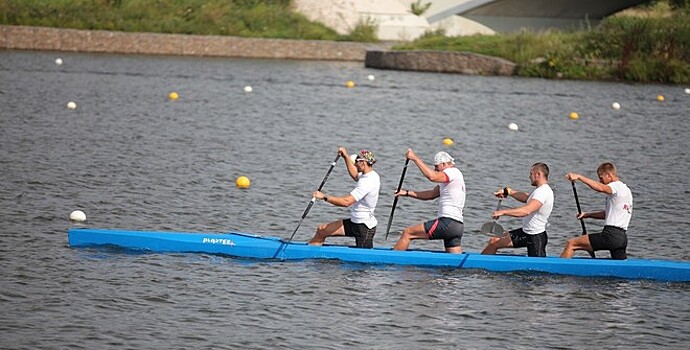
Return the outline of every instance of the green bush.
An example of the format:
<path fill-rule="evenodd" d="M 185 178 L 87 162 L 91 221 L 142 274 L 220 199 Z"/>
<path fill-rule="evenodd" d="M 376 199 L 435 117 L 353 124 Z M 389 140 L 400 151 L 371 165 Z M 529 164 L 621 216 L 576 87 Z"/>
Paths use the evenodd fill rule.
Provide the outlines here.
<path fill-rule="evenodd" d="M 686 16 L 675 15 L 669 18 L 648 18 L 614 17 L 606 20 L 595 30 L 586 34 L 584 39 L 581 43 L 581 50 L 594 58 L 620 62 L 612 73 L 618 78 L 630 80 L 680 83 L 688 79 L 682 77 L 682 72 L 687 70 L 690 65 L 690 22 Z"/>
<path fill-rule="evenodd" d="M 364 42 L 379 42 L 376 34 L 378 27 L 376 21 L 370 18 L 364 20 L 360 20 L 349 34 L 345 36 L 343 36 L 341 40 L 349 41 Z"/>
<path fill-rule="evenodd" d="M 668 14 L 654 17 L 644 16 L 615 16 L 605 19 L 595 28 L 573 32 L 550 31 L 540 32 L 525 31 L 517 33 L 498 35 L 480 35 L 446 38 L 435 35 L 425 35 L 411 43 L 395 46 L 399 50 L 440 50 L 473 52 L 493 56 L 501 57 L 514 62 L 518 65 L 517 74 L 522 76 L 576 79 L 618 79 L 644 82 L 687 83 L 690 79 L 690 11 L 678 10 Z"/>

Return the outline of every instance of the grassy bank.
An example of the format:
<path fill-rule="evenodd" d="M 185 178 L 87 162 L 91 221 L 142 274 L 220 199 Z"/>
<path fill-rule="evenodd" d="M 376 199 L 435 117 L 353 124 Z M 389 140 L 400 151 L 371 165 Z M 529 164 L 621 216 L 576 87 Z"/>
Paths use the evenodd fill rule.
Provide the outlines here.
<path fill-rule="evenodd" d="M 411 43 L 394 47 L 400 50 L 420 50 L 468 51 L 505 58 L 518 64 L 518 75 L 530 77 L 606 80 L 621 80 L 643 82 L 678 83 L 690 83 L 690 1 L 686 1 L 672 9 L 668 2 L 659 2 L 647 7 L 636 8 L 606 19 L 597 26 L 588 30 L 572 32 L 551 31 L 538 33 L 524 32 L 504 35 L 456 37 L 446 37 L 438 33 L 430 33 Z"/>
<path fill-rule="evenodd" d="M 96 30 L 211 35 L 222 35 L 259 38 L 268 38 L 367 41 L 366 28 L 356 27 L 350 35 L 342 36 L 322 24 L 309 21 L 303 16 L 292 11 L 289 0 L 163 0 L 0 0 L 0 23 L 8 25 L 19 25 Z"/>
<path fill-rule="evenodd" d="M 446 37 L 441 33 L 428 33 L 412 43 L 396 46 L 400 50 L 419 50 L 467 51 L 505 58 L 518 64 L 518 75 L 533 77 L 675 83 L 690 83 L 690 0 L 667 0 L 655 2 L 651 5 L 630 9 L 607 19 L 594 28 L 575 32 L 550 31 L 546 32 L 523 32 L 503 35 L 458 37 Z M 365 23 L 356 26 L 350 34 L 343 36 L 322 24 L 310 21 L 292 10 L 289 0 L 0 0 L 0 24 L 115 31 L 237 36 L 243 37 L 350 41 L 376 41 L 374 25 Z"/>

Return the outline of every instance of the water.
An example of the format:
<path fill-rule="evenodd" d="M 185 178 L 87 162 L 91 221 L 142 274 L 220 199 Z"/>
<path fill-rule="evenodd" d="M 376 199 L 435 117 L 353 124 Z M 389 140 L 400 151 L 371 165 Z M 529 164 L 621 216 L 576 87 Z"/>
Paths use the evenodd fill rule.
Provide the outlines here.
<path fill-rule="evenodd" d="M 393 245 L 401 228 L 435 216 L 436 203 L 400 199 L 390 239 L 385 242 L 383 232 L 408 146 L 429 162 L 448 136 L 456 140 L 449 150 L 464 173 L 468 189 L 463 246 L 468 251 L 482 250 L 487 238 L 476 233 L 497 204 L 490 192 L 504 185 L 529 191 L 528 166 L 539 160 L 549 164 L 556 203 L 550 222 L 548 254 L 557 256 L 567 238 L 581 233 L 571 188 L 563 174 L 572 170 L 594 177 L 597 163 L 612 159 L 635 196 L 635 210 L 629 230 L 629 256 L 690 260 L 687 249 L 690 142 L 685 131 L 690 102 L 682 87 L 484 77 L 370 70 L 357 63 L 158 57 L 0 51 L 0 263 L 0 348 L 234 349 L 445 348 L 689 348 L 690 290 L 687 284 L 407 267 L 375 266 L 313 261 L 283 263 L 245 260 L 199 254 L 136 254 L 113 250 L 71 249 L 66 245 L 69 212 L 81 208 L 89 218 L 87 226 L 130 229 L 218 232 L 234 230 L 288 238 L 341 144 L 353 151 L 370 147 L 377 155 L 383 190 L 377 212 L 380 224 L 375 245 Z M 346 216 L 346 210 L 317 202 L 295 237 L 308 240 L 317 224 Z M 340 162 L 325 185 L 325 192 L 341 196 L 354 186 Z M 602 209 L 604 198 L 578 183 L 580 200 L 585 210 Z M 420 190 L 432 187 L 413 166 L 407 173 L 405 187 Z M 253 181 L 250 190 L 236 190 L 234 180 L 243 174 Z M 413 247 L 441 249 L 441 242 L 414 242 Z M 519 219 L 500 219 L 505 227 L 517 227 Z M 180 99 L 173 102 L 166 99 L 170 91 L 178 91 Z M 589 231 L 599 230 L 601 222 L 587 221 Z M 507 129 L 511 121 L 521 126 L 517 133 Z M 78 103 L 76 111 L 65 108 L 68 100 Z M 356 89 L 344 88 L 347 80 L 357 81 Z M 579 112 L 579 121 L 567 119 L 571 111 Z M 610 107 L 616 100 L 624 107 L 617 111 Z M 56 57 L 63 57 L 63 66 L 53 64 Z M 667 98 L 662 104 L 655 99 L 659 93 Z M 248 84 L 255 92 L 243 93 Z M 345 238 L 329 241 L 351 243 Z"/>

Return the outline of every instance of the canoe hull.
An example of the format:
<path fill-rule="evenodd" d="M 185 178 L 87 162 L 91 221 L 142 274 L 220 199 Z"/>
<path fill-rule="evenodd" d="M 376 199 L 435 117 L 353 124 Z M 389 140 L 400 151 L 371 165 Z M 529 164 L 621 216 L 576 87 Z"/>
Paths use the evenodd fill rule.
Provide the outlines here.
<path fill-rule="evenodd" d="M 310 246 L 303 242 L 288 242 L 276 237 L 267 237 L 237 232 L 219 234 L 209 233 L 135 231 L 107 229 L 73 228 L 68 230 L 68 239 L 70 247 L 87 247 L 111 245 L 129 249 L 156 252 L 176 252 L 218 254 L 246 258 L 287 260 L 322 259 L 334 259 L 349 262 L 372 264 L 384 264 L 476 269 L 501 272 L 520 271 L 537 272 L 590 277 L 612 277 L 630 279 L 648 279 L 664 281 L 690 281 L 690 263 L 676 261 L 637 259 L 619 260 L 582 258 L 566 259 L 555 257 L 539 258 L 511 255 L 483 255 L 474 253 L 450 254 L 444 252 L 424 250 L 394 251 L 388 248 L 361 249 L 339 245 Z"/>

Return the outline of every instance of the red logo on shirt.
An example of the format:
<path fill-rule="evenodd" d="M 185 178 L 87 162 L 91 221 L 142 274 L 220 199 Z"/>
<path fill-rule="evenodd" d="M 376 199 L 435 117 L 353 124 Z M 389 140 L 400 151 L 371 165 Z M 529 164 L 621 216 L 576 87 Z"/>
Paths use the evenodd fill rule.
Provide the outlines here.
<path fill-rule="evenodd" d="M 623 207 L 624 210 L 630 214 L 631 214 L 632 210 L 632 206 L 627 204 L 624 204 Z"/>

